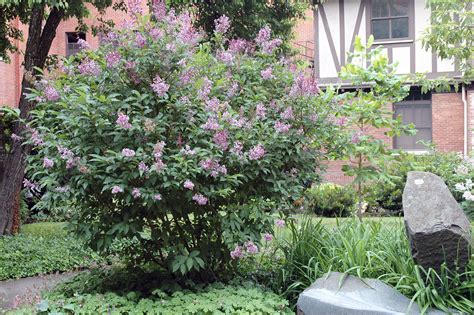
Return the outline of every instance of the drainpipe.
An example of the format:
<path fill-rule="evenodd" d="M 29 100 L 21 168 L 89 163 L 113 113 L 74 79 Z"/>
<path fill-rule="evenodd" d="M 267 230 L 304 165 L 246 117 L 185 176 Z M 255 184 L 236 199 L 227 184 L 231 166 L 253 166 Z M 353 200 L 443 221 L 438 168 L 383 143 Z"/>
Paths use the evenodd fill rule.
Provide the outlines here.
<path fill-rule="evenodd" d="M 461 91 L 462 95 L 462 100 L 464 107 L 464 156 L 467 157 L 468 155 L 468 108 L 467 104 L 466 93 L 465 85 L 463 82 Z"/>

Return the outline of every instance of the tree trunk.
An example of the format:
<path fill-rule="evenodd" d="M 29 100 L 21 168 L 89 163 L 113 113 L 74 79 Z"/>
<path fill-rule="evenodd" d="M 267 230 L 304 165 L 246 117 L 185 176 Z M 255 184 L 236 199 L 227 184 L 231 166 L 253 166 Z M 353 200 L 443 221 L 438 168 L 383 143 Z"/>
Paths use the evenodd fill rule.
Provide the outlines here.
<path fill-rule="evenodd" d="M 45 5 L 37 5 L 32 8 L 25 54 L 24 71 L 21 93 L 19 104 L 20 114 L 20 118 L 25 121 L 30 120 L 30 112 L 34 108 L 35 103 L 26 99 L 25 94 L 28 93 L 32 83 L 28 79 L 32 74 L 37 75 L 35 68 L 43 68 L 58 26 L 64 15 L 63 9 L 52 8 L 43 29 L 42 27 Z M 15 201 L 16 197 L 21 189 L 26 163 L 26 159 L 31 151 L 31 145 L 23 145 L 18 141 L 14 141 L 11 152 L 7 154 L 0 166 L 1 173 L 0 184 L 0 235 L 12 233 L 13 218 Z M 13 133 L 19 135 L 23 135 L 26 127 L 23 122 L 17 121 L 13 127 Z"/>

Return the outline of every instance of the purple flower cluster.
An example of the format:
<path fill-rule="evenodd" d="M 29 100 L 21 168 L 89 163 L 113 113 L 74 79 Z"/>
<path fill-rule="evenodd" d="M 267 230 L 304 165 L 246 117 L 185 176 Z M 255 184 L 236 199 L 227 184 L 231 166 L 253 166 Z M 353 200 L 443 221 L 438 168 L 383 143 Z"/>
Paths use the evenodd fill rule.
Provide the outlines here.
<path fill-rule="evenodd" d="M 280 115 L 280 117 L 285 120 L 290 120 L 294 119 L 294 115 L 292 107 L 287 107 Z"/>
<path fill-rule="evenodd" d="M 257 44 L 261 47 L 263 52 L 266 54 L 270 54 L 283 43 L 281 39 L 276 39 L 270 40 L 271 34 L 271 30 L 269 26 L 267 25 L 260 30 L 255 40 Z"/>
<path fill-rule="evenodd" d="M 195 194 L 194 196 L 193 194 L 192 200 L 196 202 L 199 205 L 206 205 L 208 202 L 208 198 L 207 198 L 201 194 Z"/>
<path fill-rule="evenodd" d="M 258 247 L 251 241 L 247 241 L 245 244 L 246 251 L 250 254 L 252 254 L 253 255 L 258 253 L 259 251 Z"/>
<path fill-rule="evenodd" d="M 253 52 L 253 48 L 251 43 L 250 42 L 243 39 L 233 39 L 229 41 L 229 46 L 228 50 L 234 54 L 243 53 L 251 53 Z"/>
<path fill-rule="evenodd" d="M 114 187 L 113 185 L 111 192 L 112 194 L 123 193 L 123 189 L 119 186 L 115 185 Z"/>
<path fill-rule="evenodd" d="M 287 224 L 286 223 L 283 219 L 279 219 L 275 220 L 275 224 L 278 225 L 276 226 L 281 228 L 283 227 Z"/>
<path fill-rule="evenodd" d="M 273 78 L 274 77 L 272 72 L 273 70 L 271 66 L 261 71 L 261 75 L 264 80 L 268 80 Z"/>
<path fill-rule="evenodd" d="M 23 183 L 24 187 L 30 190 L 30 192 L 39 192 L 40 190 L 39 185 L 36 183 L 25 178 L 23 181 Z"/>
<path fill-rule="evenodd" d="M 122 151 L 122 155 L 125 157 L 134 157 L 135 155 L 135 151 L 131 149 L 127 148 L 124 148 Z"/>
<path fill-rule="evenodd" d="M 132 126 L 129 122 L 129 116 L 126 115 L 120 112 L 118 113 L 118 117 L 116 121 L 117 125 L 125 129 L 129 129 L 133 127 Z"/>
<path fill-rule="evenodd" d="M 144 163 L 146 162 L 141 161 L 138 166 L 138 169 L 143 172 L 146 173 L 149 171 L 149 167 Z"/>
<path fill-rule="evenodd" d="M 215 178 L 219 175 L 219 173 L 223 174 L 227 174 L 227 169 L 225 165 L 221 165 L 220 166 L 219 161 L 210 158 L 203 160 L 201 160 L 199 164 L 201 167 L 203 169 L 211 172 L 211 176 Z"/>
<path fill-rule="evenodd" d="M 205 124 L 201 125 L 201 128 L 207 130 L 216 130 L 220 128 L 220 126 L 216 119 L 217 118 L 210 116 L 212 117 L 208 117 L 208 119 Z"/>
<path fill-rule="evenodd" d="M 284 123 L 279 120 L 277 120 L 274 125 L 276 132 L 281 133 L 287 133 L 291 127 L 291 124 Z"/>
<path fill-rule="evenodd" d="M 44 142 L 38 131 L 39 130 L 33 129 L 32 128 L 28 130 L 32 133 L 31 134 L 30 137 L 35 146 L 40 146 L 44 144 Z"/>
<path fill-rule="evenodd" d="M 187 179 L 184 183 L 183 186 L 185 188 L 191 190 L 193 190 L 195 185 L 194 184 L 193 182 Z"/>
<path fill-rule="evenodd" d="M 180 14 L 178 20 L 179 20 L 180 28 L 179 32 L 177 35 L 177 39 L 186 45 L 193 46 L 197 43 L 198 43 L 202 35 L 198 32 L 196 30 L 193 26 L 191 15 L 187 12 L 183 12 L 185 13 Z"/>
<path fill-rule="evenodd" d="M 256 114 L 257 118 L 262 119 L 264 119 L 266 116 L 266 108 L 264 104 L 260 103 L 258 103 L 256 107 Z"/>
<path fill-rule="evenodd" d="M 78 45 L 81 50 L 85 50 L 90 48 L 90 46 L 88 42 L 80 38 L 79 38 L 77 42 Z"/>
<path fill-rule="evenodd" d="M 265 233 L 263 236 L 263 237 L 266 242 L 271 242 L 273 239 L 273 235 L 269 233 Z"/>
<path fill-rule="evenodd" d="M 186 145 L 185 148 L 181 149 L 181 152 L 186 155 L 188 156 L 192 156 L 196 154 L 195 150 L 191 149 L 189 145 Z"/>
<path fill-rule="evenodd" d="M 46 100 L 51 101 L 56 101 L 60 99 L 60 95 L 58 91 L 53 87 L 51 86 L 47 86 L 44 91 L 44 93 Z"/>
<path fill-rule="evenodd" d="M 219 50 L 216 55 L 216 57 L 227 65 L 229 65 L 229 66 L 233 64 L 234 58 L 233 54 L 229 51 L 221 50 Z"/>
<path fill-rule="evenodd" d="M 141 197 L 141 193 L 139 188 L 133 188 L 132 193 L 132 195 L 134 199 L 139 199 L 137 198 Z"/>
<path fill-rule="evenodd" d="M 135 43 L 136 47 L 141 48 L 145 47 L 147 43 L 147 39 L 146 38 L 143 34 L 139 33 L 138 32 L 135 36 Z"/>
<path fill-rule="evenodd" d="M 87 59 L 86 58 L 78 67 L 78 69 L 80 73 L 86 75 L 94 76 L 96 77 L 100 75 L 101 71 L 101 69 L 98 63 L 93 60 Z"/>
<path fill-rule="evenodd" d="M 129 15 L 133 18 L 135 18 L 138 16 L 140 16 L 144 14 L 143 9 L 141 5 L 141 1 L 139 0 L 128 0 L 127 6 Z"/>
<path fill-rule="evenodd" d="M 319 86 L 318 88 L 317 83 L 312 76 L 306 76 L 301 72 L 296 76 L 292 86 L 289 94 L 291 97 L 302 96 L 310 96 L 315 95 L 320 92 L 319 91 Z"/>
<path fill-rule="evenodd" d="M 18 134 L 12 133 L 11 135 L 11 139 L 16 142 L 19 142 L 23 140 L 23 137 L 16 135 Z"/>
<path fill-rule="evenodd" d="M 106 54 L 105 58 L 107 65 L 108 68 L 112 68 L 116 66 L 120 63 L 121 59 L 121 56 L 119 52 L 118 51 L 114 51 Z"/>
<path fill-rule="evenodd" d="M 238 91 L 239 87 L 239 85 L 238 83 L 234 81 L 231 85 L 227 93 L 227 97 L 230 98 L 234 97 Z"/>
<path fill-rule="evenodd" d="M 162 195 L 158 193 L 154 195 L 153 198 L 155 201 L 161 201 L 162 199 Z"/>
<path fill-rule="evenodd" d="M 157 41 L 158 39 L 162 38 L 164 34 L 163 33 L 159 28 L 152 28 L 149 32 L 149 34 L 154 41 Z"/>
<path fill-rule="evenodd" d="M 262 158 L 265 154 L 265 150 L 263 146 L 260 144 L 258 144 L 250 149 L 249 151 L 249 155 L 248 155 L 250 160 L 258 160 Z"/>
<path fill-rule="evenodd" d="M 255 40 L 257 44 L 261 44 L 260 45 L 269 40 L 270 40 L 271 34 L 271 30 L 269 26 L 267 24 L 266 26 L 259 30 L 259 32 Z"/>
<path fill-rule="evenodd" d="M 166 5 L 165 0 L 154 0 L 153 2 L 152 0 L 152 5 L 153 13 L 156 19 L 158 20 L 162 20 L 166 15 Z"/>
<path fill-rule="evenodd" d="M 233 148 L 229 151 L 232 151 L 230 152 L 238 156 L 242 156 L 243 145 L 242 142 L 238 141 L 235 141 L 234 144 Z"/>
<path fill-rule="evenodd" d="M 352 134 L 351 139 L 351 143 L 355 144 L 359 144 L 361 140 L 362 133 L 360 132 L 356 132 Z"/>
<path fill-rule="evenodd" d="M 159 97 L 163 97 L 169 89 L 169 85 L 163 80 L 161 78 L 158 74 L 154 79 L 153 83 L 151 86 L 153 90 Z"/>
<path fill-rule="evenodd" d="M 43 162 L 43 167 L 47 169 L 52 168 L 54 165 L 54 161 L 48 158 L 49 157 L 44 157 Z"/>
<path fill-rule="evenodd" d="M 198 92 L 198 95 L 201 100 L 207 100 L 209 95 L 211 91 L 213 82 L 206 77 L 203 80 L 202 86 L 201 87 Z"/>
<path fill-rule="evenodd" d="M 236 259 L 243 258 L 244 256 L 244 252 L 242 247 L 240 246 L 236 246 L 234 250 L 230 252 L 230 254 L 231 258 L 235 260 Z"/>
<path fill-rule="evenodd" d="M 56 187 L 54 191 L 58 193 L 67 193 L 70 189 L 70 187 L 68 186 L 59 186 L 61 187 Z"/>
<path fill-rule="evenodd" d="M 155 162 L 154 166 L 156 171 L 158 172 L 162 170 L 165 166 L 164 162 L 162 160 L 163 151 L 166 144 L 164 141 L 158 141 L 154 146 L 154 151 L 153 149 L 154 154 Z"/>
<path fill-rule="evenodd" d="M 217 33 L 224 34 L 229 30 L 230 26 L 231 25 L 230 20 L 227 16 L 223 15 L 214 21 L 215 25 L 215 32 Z"/>
<path fill-rule="evenodd" d="M 226 130 L 223 130 L 216 132 L 213 137 L 213 140 L 216 145 L 222 150 L 224 151 L 228 149 L 229 144 L 228 143 L 228 133 Z"/>

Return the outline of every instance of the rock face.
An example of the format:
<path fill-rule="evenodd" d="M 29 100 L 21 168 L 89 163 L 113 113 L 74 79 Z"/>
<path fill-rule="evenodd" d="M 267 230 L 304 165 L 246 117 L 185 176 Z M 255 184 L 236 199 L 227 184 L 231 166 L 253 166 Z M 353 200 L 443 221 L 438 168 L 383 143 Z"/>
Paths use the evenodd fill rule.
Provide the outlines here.
<path fill-rule="evenodd" d="M 415 303 L 411 304 L 409 299 L 391 287 L 379 280 L 373 279 L 363 279 L 353 276 L 335 272 L 331 272 L 325 276 L 316 280 L 310 287 L 300 294 L 297 304 L 299 315 L 324 315 L 328 314 L 335 315 L 344 314 L 359 315 L 415 314 L 420 314 L 419 306 Z M 430 309 L 424 314 L 445 314 L 444 312 Z"/>
<path fill-rule="evenodd" d="M 428 172 L 409 172 L 403 195 L 403 206 L 405 225 L 410 242 L 411 252 L 415 262 L 426 269 L 430 267 L 439 272 L 441 263 L 446 262 L 449 268 L 453 268 L 456 264 L 463 269 L 468 262 L 470 255 L 470 223 L 460 206 L 454 198 L 441 178 Z"/>

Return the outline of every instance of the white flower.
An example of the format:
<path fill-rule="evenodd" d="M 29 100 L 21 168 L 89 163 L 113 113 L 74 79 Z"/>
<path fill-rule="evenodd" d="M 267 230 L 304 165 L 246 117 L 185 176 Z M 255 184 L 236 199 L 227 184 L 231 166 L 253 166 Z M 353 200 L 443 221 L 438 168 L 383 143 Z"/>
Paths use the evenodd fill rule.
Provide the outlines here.
<path fill-rule="evenodd" d="M 467 179 L 465 183 L 465 185 L 466 189 L 470 190 L 472 189 L 474 185 L 471 179 Z"/>
<path fill-rule="evenodd" d="M 463 192 L 467 189 L 466 188 L 463 183 L 457 183 L 455 186 L 455 189 L 458 191 Z"/>
<path fill-rule="evenodd" d="M 469 172 L 469 170 L 467 166 L 462 164 L 460 165 L 456 168 L 456 173 L 460 175 L 467 175 Z"/>
<path fill-rule="evenodd" d="M 474 195 L 472 195 L 471 191 L 465 191 L 463 194 L 463 198 L 466 200 L 470 201 L 474 201 Z"/>

